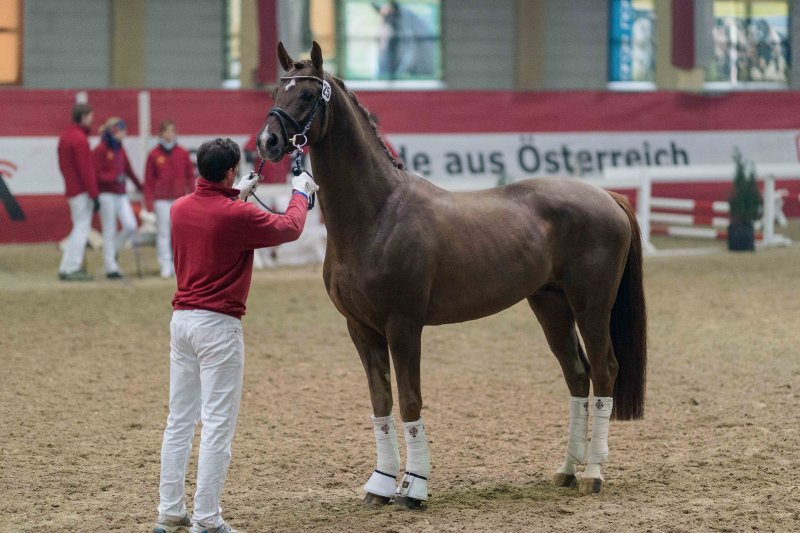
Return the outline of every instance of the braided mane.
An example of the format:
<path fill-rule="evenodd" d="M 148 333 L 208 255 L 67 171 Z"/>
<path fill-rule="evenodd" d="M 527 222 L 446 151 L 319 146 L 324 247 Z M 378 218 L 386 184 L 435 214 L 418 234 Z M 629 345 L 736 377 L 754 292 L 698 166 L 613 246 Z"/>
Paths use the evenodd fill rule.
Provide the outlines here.
<path fill-rule="evenodd" d="M 364 105 L 360 103 L 357 97 L 345 84 L 343 80 L 338 77 L 331 75 L 332 80 L 350 97 L 358 110 L 360 111 L 371 127 L 375 135 L 383 147 L 385 153 L 395 168 L 404 169 L 403 163 L 396 158 L 389 149 L 375 122 L 371 117 L 371 113 Z M 312 67 L 310 59 L 303 61 L 296 61 L 293 65 L 294 69 L 298 70 L 307 67 Z"/>

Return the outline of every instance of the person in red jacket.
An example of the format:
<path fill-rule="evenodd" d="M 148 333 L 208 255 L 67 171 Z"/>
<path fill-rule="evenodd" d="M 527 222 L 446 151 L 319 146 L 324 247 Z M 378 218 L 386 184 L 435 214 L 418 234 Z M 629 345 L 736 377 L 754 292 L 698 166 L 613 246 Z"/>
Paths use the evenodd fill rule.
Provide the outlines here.
<path fill-rule="evenodd" d="M 156 246 L 161 278 L 168 278 L 174 276 L 174 271 L 170 233 L 170 209 L 176 199 L 192 192 L 195 187 L 195 170 L 188 152 L 177 144 L 176 137 L 177 133 L 175 123 L 171 120 L 163 120 L 160 126 L 159 144 L 150 152 L 146 161 L 144 183 L 144 196 L 146 209 L 156 215 Z"/>
<path fill-rule="evenodd" d="M 65 182 L 66 197 L 70 208 L 72 228 L 66 243 L 59 268 L 59 279 L 67 281 L 87 281 L 93 279 L 82 267 L 94 210 L 94 203 L 98 196 L 98 189 L 88 139 L 88 135 L 93 118 L 93 113 L 89 104 L 76 104 L 72 110 L 72 123 L 59 139 L 58 146 L 58 154 L 59 166 Z"/>
<path fill-rule="evenodd" d="M 306 172 L 292 179 L 293 196 L 284 215 L 274 215 L 244 201 L 254 189 L 258 177 L 253 174 L 239 182 L 238 189 L 232 187 L 239 170 L 240 150 L 233 140 L 220 138 L 202 144 L 197 153 L 199 177 L 195 192 L 175 201 L 171 210 L 173 252 L 177 287 L 172 303 L 174 311 L 171 320 L 169 413 L 161 450 L 160 501 L 155 532 L 169 532 L 194 524 L 193 532 L 226 533 L 233 531 L 220 515 L 220 498 L 231 455 L 231 448 L 242 390 L 244 351 L 241 318 L 245 313 L 253 266 L 253 250 L 296 240 L 304 229 L 310 195 L 319 189 Z M 191 521 L 185 505 L 184 481 L 197 420 L 202 421 L 194 511 Z"/>
<path fill-rule="evenodd" d="M 142 186 L 131 166 L 122 143 L 126 133 L 125 121 L 117 117 L 112 117 L 100 128 L 101 142 L 94 150 L 93 155 L 99 193 L 100 214 L 102 226 L 104 265 L 107 279 L 119 279 L 123 277 L 117 261 L 118 252 L 129 239 L 136 245 L 136 233 L 138 224 L 126 191 L 126 180 L 131 179 L 138 190 L 142 192 Z M 122 231 L 117 232 L 117 219 L 121 223 Z"/>

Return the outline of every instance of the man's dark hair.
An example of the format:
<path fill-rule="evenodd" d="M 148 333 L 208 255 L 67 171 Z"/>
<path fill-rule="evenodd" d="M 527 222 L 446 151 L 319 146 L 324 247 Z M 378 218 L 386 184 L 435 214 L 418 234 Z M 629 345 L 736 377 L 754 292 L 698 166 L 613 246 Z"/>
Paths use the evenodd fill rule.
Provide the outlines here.
<path fill-rule="evenodd" d="M 88 104 L 75 104 L 72 110 L 72 122 L 79 123 L 83 120 L 84 116 L 92 112 L 92 107 Z"/>
<path fill-rule="evenodd" d="M 219 138 L 203 143 L 197 151 L 197 164 L 200 175 L 208 181 L 219 182 L 223 180 L 226 172 L 230 169 L 234 168 L 240 163 L 240 150 L 238 145 L 230 138 L 223 139 Z"/>

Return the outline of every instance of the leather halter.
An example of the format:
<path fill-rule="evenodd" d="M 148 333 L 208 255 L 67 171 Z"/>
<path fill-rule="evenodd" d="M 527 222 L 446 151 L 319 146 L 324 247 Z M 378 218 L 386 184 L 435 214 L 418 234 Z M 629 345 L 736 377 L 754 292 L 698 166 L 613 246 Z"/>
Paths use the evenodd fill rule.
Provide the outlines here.
<path fill-rule="evenodd" d="M 281 77 L 280 80 L 285 80 L 306 79 L 320 82 L 322 88 L 320 94 L 313 107 L 305 119 L 303 126 L 283 109 L 273 106 L 269 111 L 267 116 L 275 116 L 281 128 L 282 133 L 287 142 L 284 151 L 289 154 L 296 149 L 301 150 L 308 142 L 306 135 L 319 108 L 325 109 L 331 97 L 331 85 L 325 80 L 316 76 L 305 75 L 301 76 L 289 76 Z M 287 122 L 296 133 L 290 137 L 287 128 Z"/>

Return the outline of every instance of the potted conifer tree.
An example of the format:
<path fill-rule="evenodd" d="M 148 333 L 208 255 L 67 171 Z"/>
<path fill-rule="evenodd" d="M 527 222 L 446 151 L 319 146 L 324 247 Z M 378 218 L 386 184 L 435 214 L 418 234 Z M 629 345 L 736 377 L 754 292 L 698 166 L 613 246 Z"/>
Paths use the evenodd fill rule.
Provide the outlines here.
<path fill-rule="evenodd" d="M 755 240 L 754 223 L 761 217 L 762 199 L 756 183 L 754 166 L 746 163 L 738 149 L 734 152 L 735 172 L 733 187 L 729 200 L 730 210 L 730 222 L 728 228 L 728 248 L 732 251 L 755 251 Z"/>

